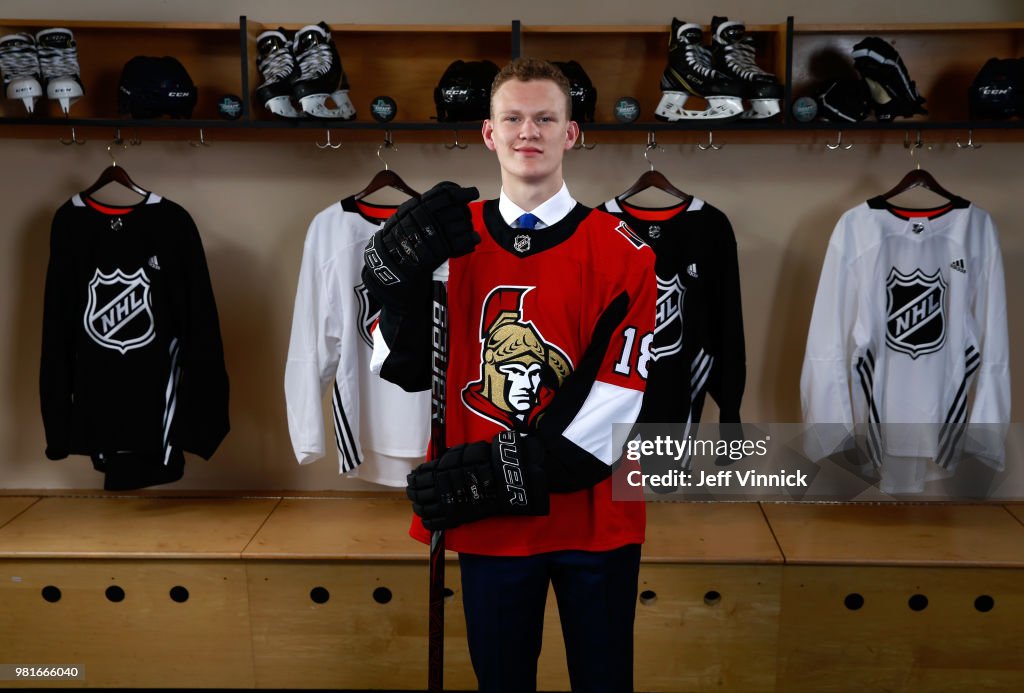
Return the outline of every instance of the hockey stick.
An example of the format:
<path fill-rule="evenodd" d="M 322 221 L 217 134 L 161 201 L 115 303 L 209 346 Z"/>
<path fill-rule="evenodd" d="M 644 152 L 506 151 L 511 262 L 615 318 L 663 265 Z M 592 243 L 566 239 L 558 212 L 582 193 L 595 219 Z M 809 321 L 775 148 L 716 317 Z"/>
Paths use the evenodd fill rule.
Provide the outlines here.
<path fill-rule="evenodd" d="M 445 406 L 448 326 L 447 315 L 447 293 L 448 263 L 444 262 L 433 274 L 431 363 L 432 382 L 431 395 L 431 440 L 432 458 L 437 459 L 446 451 L 445 434 L 446 411 Z M 436 530 L 431 534 L 429 572 L 428 686 L 429 693 L 443 693 L 444 629 L 444 611 L 445 543 L 443 530 Z"/>

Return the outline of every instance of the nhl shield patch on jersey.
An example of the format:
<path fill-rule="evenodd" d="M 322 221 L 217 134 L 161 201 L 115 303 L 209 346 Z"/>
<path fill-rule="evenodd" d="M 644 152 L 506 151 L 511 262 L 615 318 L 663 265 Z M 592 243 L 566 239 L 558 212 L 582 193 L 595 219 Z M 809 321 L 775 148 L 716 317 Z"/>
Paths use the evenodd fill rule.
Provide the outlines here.
<path fill-rule="evenodd" d="M 88 287 L 88 295 L 83 324 L 88 335 L 100 346 L 118 351 L 123 354 L 132 349 L 143 347 L 153 341 L 155 335 L 154 318 L 151 308 L 150 281 L 142 267 L 131 274 L 126 274 L 119 269 L 107 275 L 97 268 Z"/>
<path fill-rule="evenodd" d="M 656 321 L 652 347 L 650 348 L 651 360 L 656 360 L 661 357 L 675 354 L 681 351 L 683 339 L 683 303 L 685 292 L 685 287 L 677 274 L 667 279 L 657 277 L 658 292 L 656 307 Z"/>
<path fill-rule="evenodd" d="M 918 268 L 908 276 L 893 267 L 887 279 L 887 321 L 886 342 L 891 349 L 908 354 L 914 359 L 922 355 L 935 352 L 942 348 L 946 335 L 944 313 L 946 284 L 939 270 L 928 276 Z"/>

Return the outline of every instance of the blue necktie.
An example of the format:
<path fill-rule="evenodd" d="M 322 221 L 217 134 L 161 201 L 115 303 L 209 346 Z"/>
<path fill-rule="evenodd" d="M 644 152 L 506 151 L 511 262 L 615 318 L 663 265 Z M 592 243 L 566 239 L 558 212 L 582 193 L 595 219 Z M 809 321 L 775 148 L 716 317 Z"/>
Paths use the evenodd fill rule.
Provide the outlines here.
<path fill-rule="evenodd" d="M 531 230 L 535 229 L 538 222 L 540 221 L 539 218 L 531 213 L 525 213 L 519 217 L 517 221 L 518 225 L 518 228 Z"/>

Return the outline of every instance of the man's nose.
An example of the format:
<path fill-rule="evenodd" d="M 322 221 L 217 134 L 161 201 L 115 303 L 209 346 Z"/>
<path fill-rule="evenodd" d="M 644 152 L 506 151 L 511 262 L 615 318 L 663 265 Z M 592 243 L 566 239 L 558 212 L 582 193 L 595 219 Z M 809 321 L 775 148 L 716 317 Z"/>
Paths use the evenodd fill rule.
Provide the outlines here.
<path fill-rule="evenodd" d="M 524 119 L 523 123 L 520 129 L 520 137 L 526 139 L 532 139 L 537 137 L 540 131 L 538 125 L 531 119 Z"/>

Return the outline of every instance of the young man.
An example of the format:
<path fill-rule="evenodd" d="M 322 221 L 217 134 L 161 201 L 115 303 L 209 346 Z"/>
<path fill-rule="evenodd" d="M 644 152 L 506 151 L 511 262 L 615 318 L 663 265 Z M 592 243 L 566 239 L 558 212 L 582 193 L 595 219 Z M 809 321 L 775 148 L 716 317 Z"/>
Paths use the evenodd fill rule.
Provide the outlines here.
<path fill-rule="evenodd" d="M 412 391 L 430 387 L 430 272 L 449 259 L 449 354 L 447 376 L 447 452 L 411 473 L 408 489 L 415 514 L 411 535 L 426 543 L 430 530 L 446 529 L 446 547 L 459 552 L 469 649 L 481 691 L 534 691 L 548 584 L 553 584 L 560 612 L 573 691 L 632 691 L 632 636 L 641 541 L 644 536 L 644 504 L 612 499 L 612 468 L 621 455 L 612 446 L 612 424 L 635 422 L 641 404 L 650 335 L 654 330 L 656 291 L 653 252 L 620 220 L 575 202 L 562 179 L 562 160 L 578 137 L 567 80 L 555 66 L 535 59 L 518 59 L 500 72 L 491 86 L 491 117 L 482 124 L 483 142 L 497 155 L 503 181 L 500 199 L 468 204 L 478 193 L 444 182 L 403 207 L 367 244 L 364 282 L 384 306 L 375 336 L 375 367 L 382 376 Z"/>

